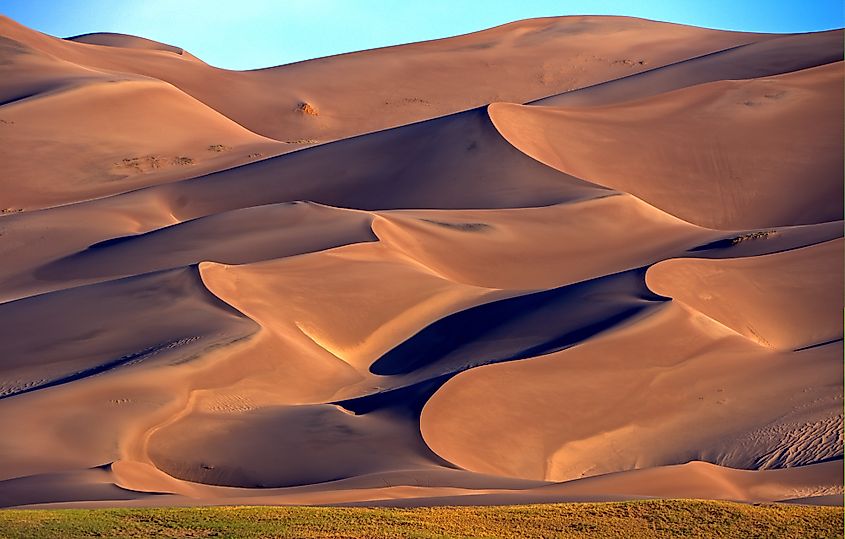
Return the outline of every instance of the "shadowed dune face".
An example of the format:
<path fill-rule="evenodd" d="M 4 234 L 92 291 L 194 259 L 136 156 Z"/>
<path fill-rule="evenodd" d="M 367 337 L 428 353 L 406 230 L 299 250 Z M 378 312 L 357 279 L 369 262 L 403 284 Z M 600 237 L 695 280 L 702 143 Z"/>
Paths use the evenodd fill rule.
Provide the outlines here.
<path fill-rule="evenodd" d="M 58 39 L 0 20 L 0 403 L 0 505 L 312 504 L 490 504 L 662 497 L 827 501 L 843 493 L 842 238 L 842 31 L 789 35 L 724 32 L 618 17 L 564 17 L 522 21 L 465 36 L 325 58 L 261 70 L 234 73 L 209 66 L 182 49 L 135 36 L 101 33 Z"/>
<path fill-rule="evenodd" d="M 241 209 L 187 221 L 138 235 L 118 237 L 91 245 L 86 249 L 54 261 L 35 271 L 35 279 L 58 282 L 69 278 L 99 280 L 186 266 L 205 261 L 212 261 L 229 264 L 240 264 L 287 257 L 353 243 L 377 240 L 370 227 L 372 217 L 364 213 L 347 211 L 305 203 L 288 203 Z"/>
<path fill-rule="evenodd" d="M 168 201 L 171 212 L 181 220 L 271 201 L 311 200 L 323 204 L 368 210 L 406 208 L 496 208 L 541 206 L 596 196 L 606 190 L 549 168 L 530 158 L 506 142 L 492 124 L 485 108 L 469 111 L 313 148 L 224 171 L 190 181 L 164 185 L 134 194 L 137 199 L 160 197 Z"/>
<path fill-rule="evenodd" d="M 429 377 L 436 377 L 485 363 L 517 360 L 559 351 L 626 321 L 663 299 L 638 284 L 642 281 L 641 272 L 636 271 L 489 303 L 444 318 L 430 325 L 377 360 L 369 369 L 375 374 L 386 376 L 422 371 Z"/>
<path fill-rule="evenodd" d="M 209 293 L 201 283 L 197 268 L 187 268 L 135 277 L 28 298 L 0 305 L 2 337 L 6 343 L 3 360 L 3 398 L 45 387 L 66 383 L 102 372 L 135 364 L 189 359 L 214 344 L 231 342 L 249 335 L 258 328 L 254 323 Z M 135 324 L 145 329 L 142 333 L 134 331 Z M 42 331 L 32 332 L 33 327 L 39 327 Z"/>

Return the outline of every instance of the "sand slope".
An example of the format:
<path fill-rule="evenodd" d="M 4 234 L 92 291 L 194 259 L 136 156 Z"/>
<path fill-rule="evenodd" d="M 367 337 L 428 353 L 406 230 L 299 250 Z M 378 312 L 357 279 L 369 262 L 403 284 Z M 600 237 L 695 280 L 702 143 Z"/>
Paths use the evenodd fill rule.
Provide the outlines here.
<path fill-rule="evenodd" d="M 842 239 L 842 31 L 789 35 L 734 33 L 617 17 L 564 17 L 522 21 L 467 35 L 244 72 L 215 69 L 180 48 L 134 36 L 100 33 L 59 40 L 0 18 L 0 335 L 0 506 L 303 504 L 429 505 L 523 503 L 663 497 L 837 503 L 843 494 Z"/>
<path fill-rule="evenodd" d="M 721 81 L 690 87 L 651 98 L 602 107 L 570 109 L 497 104 L 491 106 L 492 120 L 510 142 L 530 155 L 568 174 L 630 193 L 671 214 L 702 226 L 725 229 L 768 227 L 823 222 L 839 219 L 842 215 L 841 186 L 843 131 L 838 118 L 844 113 L 841 101 L 824 99 L 842 86 L 844 65 L 840 62 L 774 77 L 739 81 Z"/>
<path fill-rule="evenodd" d="M 772 39 L 757 41 L 706 54 L 591 86 L 551 96 L 532 102 L 533 105 L 554 106 L 597 106 L 636 100 L 682 88 L 720 80 L 732 80 L 768 77 L 824 65 L 842 60 L 841 41 L 841 31 L 833 31 L 779 36 Z"/>
<path fill-rule="evenodd" d="M 250 132 L 167 84 L 149 79 L 110 79 L 62 88 L 38 97 L 17 101 L 3 106 L 2 118 L 5 123 L 0 157 L 7 166 L 0 188 L 5 194 L 6 211 L 52 206 L 104 196 L 191 176 L 244 161 L 254 160 L 263 154 L 280 152 L 280 145 Z M 55 129 L 56 122 L 64 127 L 60 130 Z"/>

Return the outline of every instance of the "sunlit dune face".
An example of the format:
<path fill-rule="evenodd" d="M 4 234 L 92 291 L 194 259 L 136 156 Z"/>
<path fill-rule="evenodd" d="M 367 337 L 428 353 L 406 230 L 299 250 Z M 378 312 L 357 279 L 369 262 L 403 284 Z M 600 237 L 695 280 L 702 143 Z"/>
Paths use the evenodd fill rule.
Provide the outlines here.
<path fill-rule="evenodd" d="M 413 505 L 533 503 L 654 497 L 827 503 L 841 499 L 843 442 L 842 31 L 782 35 L 719 31 L 622 17 L 581 16 L 527 20 L 457 37 L 348 54 L 254 71 L 218 70 L 178 46 L 120 33 L 94 33 L 59 40 L 0 17 L 0 433 L 0 505 L 220 505 L 398 503 Z"/>

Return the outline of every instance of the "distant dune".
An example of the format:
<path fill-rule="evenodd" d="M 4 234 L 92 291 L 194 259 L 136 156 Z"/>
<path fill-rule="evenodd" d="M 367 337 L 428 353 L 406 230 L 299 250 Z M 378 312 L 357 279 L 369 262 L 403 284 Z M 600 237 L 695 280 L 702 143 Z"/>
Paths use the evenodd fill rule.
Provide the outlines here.
<path fill-rule="evenodd" d="M 133 36 L 100 32 L 60 40 L 0 18 L 0 423 L 0 506 L 55 507 L 267 504 L 482 505 L 660 497 L 840 504 L 843 496 L 843 31 L 783 35 L 727 32 L 621 17 L 584 16 L 525 20 L 466 35 L 241 72 L 217 69 L 178 47 Z"/>

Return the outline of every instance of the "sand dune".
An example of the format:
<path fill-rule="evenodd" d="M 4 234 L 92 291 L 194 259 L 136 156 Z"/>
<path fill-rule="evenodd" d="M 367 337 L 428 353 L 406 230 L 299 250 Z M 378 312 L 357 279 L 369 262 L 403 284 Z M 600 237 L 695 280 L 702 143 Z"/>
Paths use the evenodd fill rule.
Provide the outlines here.
<path fill-rule="evenodd" d="M 281 152 L 281 145 L 252 133 L 165 83 L 137 78 L 133 79 L 112 79 L 60 88 L 46 94 L 4 105 L 2 115 L 6 127 L 0 157 L 7 166 L 0 188 L 7 195 L 3 198 L 6 211 L 38 208 L 95 198 L 204 173 Z M 56 122 L 68 127 L 58 131 L 53 128 Z"/>
<path fill-rule="evenodd" d="M 108 370 L 153 359 L 158 360 L 177 351 L 182 358 L 189 358 L 208 344 L 200 341 L 208 337 L 226 342 L 248 335 L 256 329 L 253 323 L 208 293 L 200 281 L 196 267 L 134 277 L 32 297 L 2 305 L 3 337 L 6 343 L 3 361 L 3 398 L 59 384 Z M 133 330 L 136 323 L 145 329 L 141 334 Z M 28 330 L 37 325 L 44 331 L 36 333 Z"/>
<path fill-rule="evenodd" d="M 619 17 L 563 17 L 521 21 L 472 34 L 244 72 L 217 69 L 175 46 L 123 34 L 95 33 L 59 40 L 0 18 L 0 337 L 0 506 L 59 507 L 145 505 L 315 504 L 422 505 L 526 503 L 665 497 L 715 498 L 754 502 L 841 503 L 843 450 L 842 283 L 842 31 L 787 35 L 725 32 Z"/>
<path fill-rule="evenodd" d="M 636 100 L 683 88 L 714 81 L 748 79 L 774 76 L 842 61 L 840 30 L 823 32 L 780 36 L 772 39 L 744 44 L 648 70 L 588 87 L 566 92 L 534 101 L 532 105 L 571 107 L 599 106 Z"/>
<path fill-rule="evenodd" d="M 619 105 L 584 109 L 570 109 L 498 104 L 491 105 L 491 116 L 497 127 L 509 141 L 528 154 L 564 172 L 615 189 L 626 191 L 673 215 L 703 226 L 722 229 L 755 228 L 823 222 L 840 219 L 844 210 L 840 201 L 843 135 L 841 123 L 842 102 L 821 99 L 843 85 L 842 62 L 768 78 L 713 82 Z M 640 126 L 649 125 L 647 133 Z"/>
<path fill-rule="evenodd" d="M 477 472 L 559 481 L 611 472 L 703 460 L 733 467 L 748 468 L 758 464 L 746 450 L 749 443 L 760 456 L 778 450 L 781 435 L 804 428 L 778 464 L 784 466 L 823 460 L 841 453 L 841 396 L 827 391 L 841 369 L 841 343 L 781 356 L 751 343 L 710 319 L 671 303 L 613 332 L 606 332 L 578 346 L 540 358 L 472 369 L 452 379 L 434 396 L 423 411 L 421 423 L 425 440 L 439 455 L 460 466 Z M 791 418 L 785 417 L 799 401 L 807 409 Z M 626 351 L 638 350 L 635 362 Z"/>
<path fill-rule="evenodd" d="M 841 239 L 819 245 L 760 257 L 708 261 L 688 259 L 677 259 L 659 263 L 649 270 L 648 281 L 650 288 L 660 294 L 670 296 L 760 344 L 778 349 L 798 349 L 842 339 L 842 325 L 840 321 L 840 299 L 843 295 L 842 269 L 843 252 Z"/>
<path fill-rule="evenodd" d="M 239 209 L 183 222 L 141 234 L 118 237 L 93 244 L 85 249 L 47 264 L 34 272 L 34 278 L 42 281 L 65 282 L 69 279 L 96 280 L 109 280 L 125 276 L 187 266 L 206 261 L 214 261 L 229 264 L 241 264 L 287 257 L 309 252 L 319 251 L 351 243 L 377 240 L 370 228 L 372 218 L 365 213 L 342 210 L 306 203 L 287 203 Z"/>
<path fill-rule="evenodd" d="M 373 229 L 379 240 L 453 281 L 495 288 L 530 289 L 551 288 L 638 267 L 654 261 L 667 251 L 709 243 L 714 233 L 676 219 L 626 194 L 613 194 L 584 200 L 539 208 L 453 211 L 411 210 L 381 212 L 382 219 L 373 222 Z M 532 241 L 513 241 L 515 238 L 532 238 Z M 547 226 L 555 221 L 556 227 Z"/>
<path fill-rule="evenodd" d="M 111 37 L 87 38 L 84 43 L 53 38 L 25 28 L 8 19 L 1 20 L 2 35 L 52 56 L 92 69 L 132 73 L 164 80 L 254 132 L 283 141 L 337 139 L 476 107 L 494 101 L 524 102 L 737 45 L 769 39 L 776 35 L 725 32 L 619 17 L 565 17 L 522 21 L 454 38 L 366 51 L 255 71 L 234 72 L 211 68 L 187 53 L 176 54 L 159 46 L 138 47 L 138 40 Z M 319 114 L 303 114 L 298 107 L 302 102 L 312 105 Z M 94 46 L 93 41 L 113 46 Z M 614 44 L 625 43 L 626 51 Z"/>

